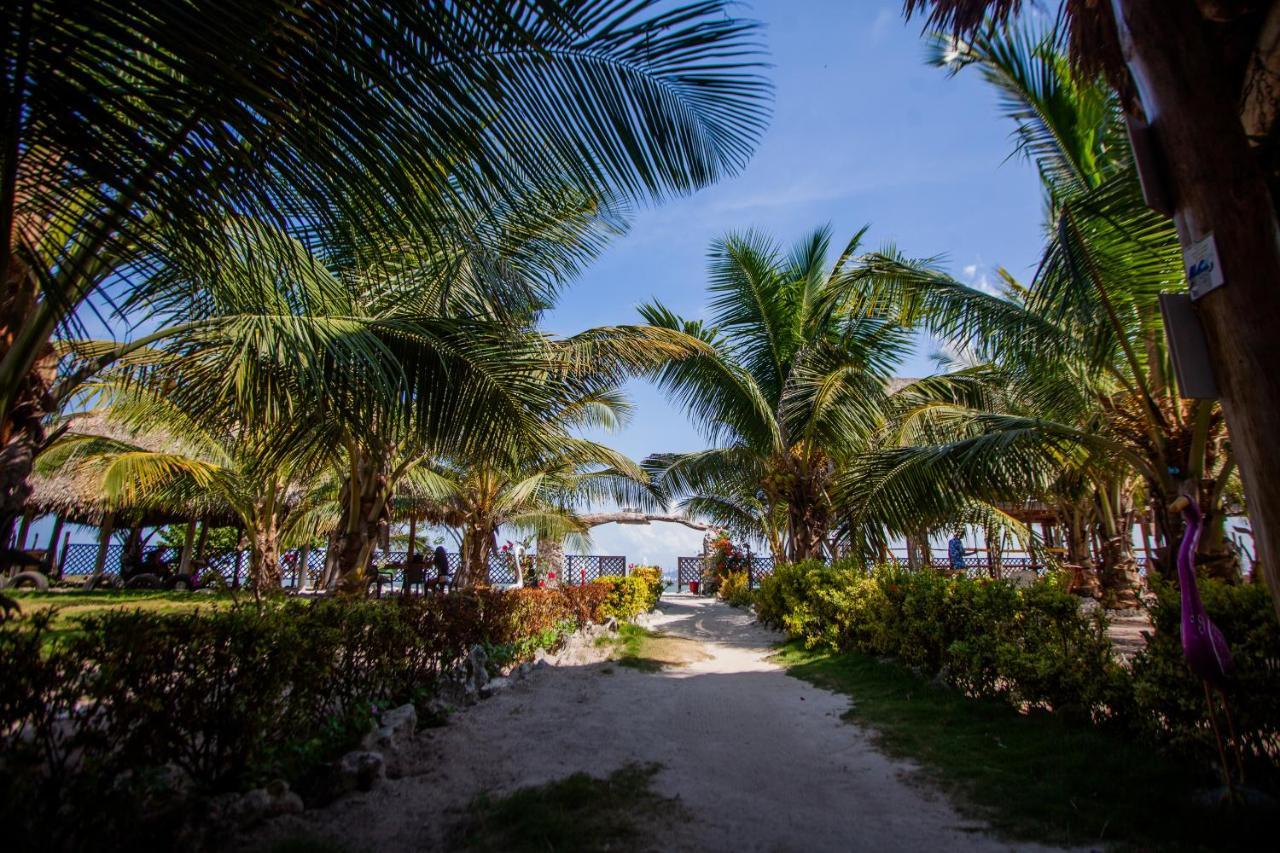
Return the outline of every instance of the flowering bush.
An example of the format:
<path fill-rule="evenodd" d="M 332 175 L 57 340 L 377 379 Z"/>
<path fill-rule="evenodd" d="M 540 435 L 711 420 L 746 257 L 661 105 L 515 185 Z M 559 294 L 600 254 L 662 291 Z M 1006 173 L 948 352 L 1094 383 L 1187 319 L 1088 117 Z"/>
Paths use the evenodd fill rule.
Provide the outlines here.
<path fill-rule="evenodd" d="M 604 603 L 603 612 L 605 616 L 611 616 L 621 620 L 629 620 L 652 609 L 657 603 L 653 585 L 643 577 L 632 576 L 603 576 L 597 583 L 609 586 L 609 592 Z"/>
<path fill-rule="evenodd" d="M 725 578 L 734 573 L 748 573 L 748 556 L 746 552 L 734 545 L 726 533 L 721 533 L 711 544 L 710 552 L 707 557 L 702 578 L 703 592 L 710 594 L 717 594 Z"/>

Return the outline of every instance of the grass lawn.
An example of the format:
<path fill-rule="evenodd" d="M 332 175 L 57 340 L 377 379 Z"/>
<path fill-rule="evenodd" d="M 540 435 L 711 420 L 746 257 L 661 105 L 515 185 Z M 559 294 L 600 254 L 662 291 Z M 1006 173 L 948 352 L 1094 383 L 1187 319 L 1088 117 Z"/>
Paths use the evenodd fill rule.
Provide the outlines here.
<path fill-rule="evenodd" d="M 698 642 L 655 632 L 629 623 L 621 623 L 617 637 L 600 638 L 600 644 L 616 644 L 614 656 L 619 665 L 647 672 L 656 672 L 668 667 L 682 666 L 695 661 L 705 660 L 710 657 Z"/>
<path fill-rule="evenodd" d="M 686 816 L 678 801 L 661 796 L 652 790 L 652 781 L 660 765 L 627 765 L 603 780 L 580 772 L 545 785 L 520 789 L 504 797 L 480 796 L 471 803 L 468 815 L 458 826 L 451 848 L 498 853 L 545 853 L 586 853 L 649 849 L 652 843 L 651 830 L 655 824 Z"/>
<path fill-rule="evenodd" d="M 33 592 L 13 590 L 6 593 L 18 602 L 24 616 L 56 608 L 57 612 L 51 625 L 55 634 L 73 630 L 73 618 L 110 610 L 142 610 L 150 612 L 181 613 L 203 608 L 228 607 L 235 599 L 230 593 L 200 593 L 165 591 L 132 590 L 66 591 Z M 240 594 L 239 598 L 244 599 L 246 594 Z"/>
<path fill-rule="evenodd" d="M 903 667 L 859 654 L 835 654 L 807 650 L 792 642 L 778 656 L 793 676 L 850 696 L 854 703 L 845 718 L 868 726 L 886 753 L 918 762 L 931 780 L 949 792 L 962 810 L 991 823 L 998 832 L 1012 838 L 1080 845 L 1114 844 L 1136 849 L 1273 849 L 1276 814 L 1217 806 L 1195 806 L 1196 790 L 1207 783 L 1203 768 L 1190 767 L 1140 745 L 1083 725 L 1072 725 L 1047 714 L 1023 715 L 1001 702 L 971 699 L 929 683 Z"/>

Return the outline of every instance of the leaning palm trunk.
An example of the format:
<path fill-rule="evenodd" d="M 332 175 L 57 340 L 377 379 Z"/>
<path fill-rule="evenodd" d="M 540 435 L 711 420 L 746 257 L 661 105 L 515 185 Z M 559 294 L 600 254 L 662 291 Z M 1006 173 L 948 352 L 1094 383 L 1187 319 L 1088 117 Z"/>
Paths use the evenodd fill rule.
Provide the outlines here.
<path fill-rule="evenodd" d="M 31 492 L 30 477 L 35 457 L 44 448 L 46 437 L 43 424 L 45 417 L 57 409 L 51 390 L 56 375 L 58 358 L 51 344 L 46 340 L 38 346 L 32 369 L 19 379 L 15 387 L 5 389 L 4 407 L 0 414 L 0 536 L 6 544 Z M 28 266 L 16 256 L 10 256 L 4 290 L 0 297 L 0 362 L 7 362 L 24 355 L 11 349 L 16 336 L 29 322 L 36 307 L 37 283 Z"/>

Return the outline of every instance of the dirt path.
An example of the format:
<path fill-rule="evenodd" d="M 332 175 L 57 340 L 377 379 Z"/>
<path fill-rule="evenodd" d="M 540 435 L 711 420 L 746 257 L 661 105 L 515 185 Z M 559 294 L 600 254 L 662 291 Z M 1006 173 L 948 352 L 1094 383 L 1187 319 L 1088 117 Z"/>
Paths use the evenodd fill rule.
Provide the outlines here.
<path fill-rule="evenodd" d="M 678 796 L 693 818 L 658 828 L 657 850 L 709 851 L 988 850 L 1015 849 L 958 814 L 942 797 L 911 781 L 911 767 L 876 752 L 863 730 L 840 719 L 850 700 L 792 678 L 767 659 L 778 637 L 754 623 L 749 614 L 706 599 L 669 595 L 653 628 L 703 643 L 708 658 L 655 673 L 602 664 L 544 670 L 419 738 L 411 762 L 422 771 L 306 815 L 278 819 L 250 840 L 249 848 L 267 849 L 274 840 L 301 835 L 333 838 L 350 850 L 445 850 L 447 828 L 475 794 L 546 783 L 582 770 L 601 778 L 630 762 L 661 762 L 655 786 L 662 795 Z"/>

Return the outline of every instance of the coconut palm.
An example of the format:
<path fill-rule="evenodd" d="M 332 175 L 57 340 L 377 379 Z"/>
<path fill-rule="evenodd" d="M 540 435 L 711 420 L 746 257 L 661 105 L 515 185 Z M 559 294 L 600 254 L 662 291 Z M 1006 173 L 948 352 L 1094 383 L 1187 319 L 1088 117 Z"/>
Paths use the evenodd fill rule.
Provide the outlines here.
<path fill-rule="evenodd" d="M 0 266 L 6 290 L 0 315 L 0 520 L 8 526 L 23 503 L 31 461 L 45 442 L 43 419 L 63 402 L 53 391 L 58 355 L 49 343 L 55 335 L 80 336 L 88 308 L 111 309 L 135 287 L 151 281 L 156 259 L 180 246 L 195 259 L 224 255 L 229 222 L 246 221 L 331 235 L 358 222 L 348 238 L 377 249 L 386 219 L 408 224 L 419 248 L 451 243 L 458 205 L 491 208 L 519 200 L 522 188 L 571 185 L 591 197 L 624 199 L 691 191 L 739 169 L 749 155 L 765 121 L 767 86 L 757 74 L 755 24 L 727 16 L 722 0 L 706 0 L 659 9 L 655 0 L 489 0 L 483 3 L 241 0 L 162 2 L 31 0 L 4 15 L 6 115 L 0 152 Z"/>
<path fill-rule="evenodd" d="M 1239 461 L 1262 572 L 1275 588 L 1280 547 L 1280 467 L 1273 446 L 1280 423 L 1280 352 L 1276 346 L 1272 318 L 1280 314 L 1280 294 L 1273 285 L 1280 276 L 1280 244 L 1276 210 L 1280 210 L 1280 160 L 1275 156 L 1280 96 L 1275 71 L 1280 45 L 1271 35 L 1275 13 L 1247 4 L 1175 2 L 1154 4 L 1132 0 L 1098 3 L 1087 0 L 1064 0 L 1072 62 L 1086 77 L 1101 72 L 1118 92 L 1144 162 L 1149 204 L 1179 221 L 1179 244 L 1187 251 L 1212 239 L 1221 272 L 1232 288 L 1220 288 L 1199 301 L 1196 312 L 1204 328 L 1208 354 L 1232 436 L 1231 453 Z M 988 27 L 987 14 L 1000 24 L 1023 5 L 1015 0 L 906 0 L 906 12 L 928 12 L 929 23 L 963 38 Z M 1166 517 L 1166 528 L 1181 523 Z"/>
<path fill-rule="evenodd" d="M 1052 34 L 1040 38 L 1016 32 L 987 34 L 967 44 L 946 41 L 936 44 L 937 58 L 954 69 L 975 63 L 1000 90 L 1008 113 L 1016 121 L 1019 150 L 1039 166 L 1048 199 L 1047 247 L 1035 281 L 1027 288 L 1005 275 L 1006 293 L 995 296 L 964 286 L 930 264 L 883 252 L 859 260 L 870 298 L 895 305 L 903 322 L 917 322 L 992 365 L 985 375 L 995 391 L 978 400 L 940 399 L 950 431 L 873 463 L 901 488 L 921 496 L 943 482 L 989 500 L 1045 495 L 1052 482 L 1089 481 L 1101 534 L 1103 585 L 1123 591 L 1136 579 L 1129 537 L 1138 498 L 1145 495 L 1162 527 L 1163 553 L 1171 554 L 1180 533 L 1164 509 L 1183 481 L 1207 478 L 1205 501 L 1214 508 L 1216 536 L 1204 539 L 1205 556 L 1230 564 L 1222 535 L 1222 499 L 1233 473 L 1220 409 L 1211 401 L 1185 401 L 1174 386 L 1157 303 L 1159 292 L 1179 286 L 1181 263 L 1173 227 L 1143 205 L 1117 102 L 1098 81 L 1081 80 L 1072 73 Z M 865 501 L 872 481 L 850 475 L 851 490 Z M 1078 485 L 1059 493 L 1079 502 Z"/>
<path fill-rule="evenodd" d="M 498 529 L 506 526 L 518 532 L 560 543 L 569 538 L 589 548 L 589 523 L 580 516 L 581 507 L 600 501 L 657 506 L 658 499 L 649 487 L 649 477 L 640 466 L 603 444 L 565 434 L 554 451 L 537 453 L 501 464 L 458 465 L 447 462 L 434 467 L 435 474 L 449 484 L 448 492 L 424 504 L 427 519 L 461 530 L 462 569 L 457 583 L 468 584 L 482 583 L 488 575 L 489 558 L 497 547 Z"/>
<path fill-rule="evenodd" d="M 103 381 L 89 389 L 101 405 L 83 428 L 84 416 L 74 416 L 72 428 L 60 436 L 38 463 L 41 469 L 69 468 L 92 473 L 99 481 L 104 499 L 137 507 L 203 506 L 233 513 L 244 530 L 250 548 L 249 585 L 257 592 L 277 590 L 281 587 L 280 549 L 324 499 L 324 471 L 300 469 L 274 457 L 269 448 L 270 438 L 221 419 L 203 419 L 183 409 L 164 396 L 142 388 Z M 110 428 L 96 431 L 95 424 Z"/>
<path fill-rule="evenodd" d="M 892 371 L 909 346 L 909 330 L 859 306 L 851 261 L 863 234 L 856 233 L 833 264 L 828 262 L 829 230 L 820 227 L 785 253 L 770 239 L 753 231 L 716 240 L 710 252 L 710 322 L 684 320 L 659 303 L 642 306 L 641 313 L 651 325 L 687 332 L 712 348 L 708 354 L 666 364 L 654 375 L 659 385 L 685 408 L 713 446 L 693 453 L 654 455 L 645 464 L 664 493 L 685 499 L 685 509 L 705 513 L 719 524 L 755 534 L 768 541 L 776 556 L 798 561 L 831 552 L 834 518 L 830 490 L 839 466 L 860 449 L 878 426 Z"/>

